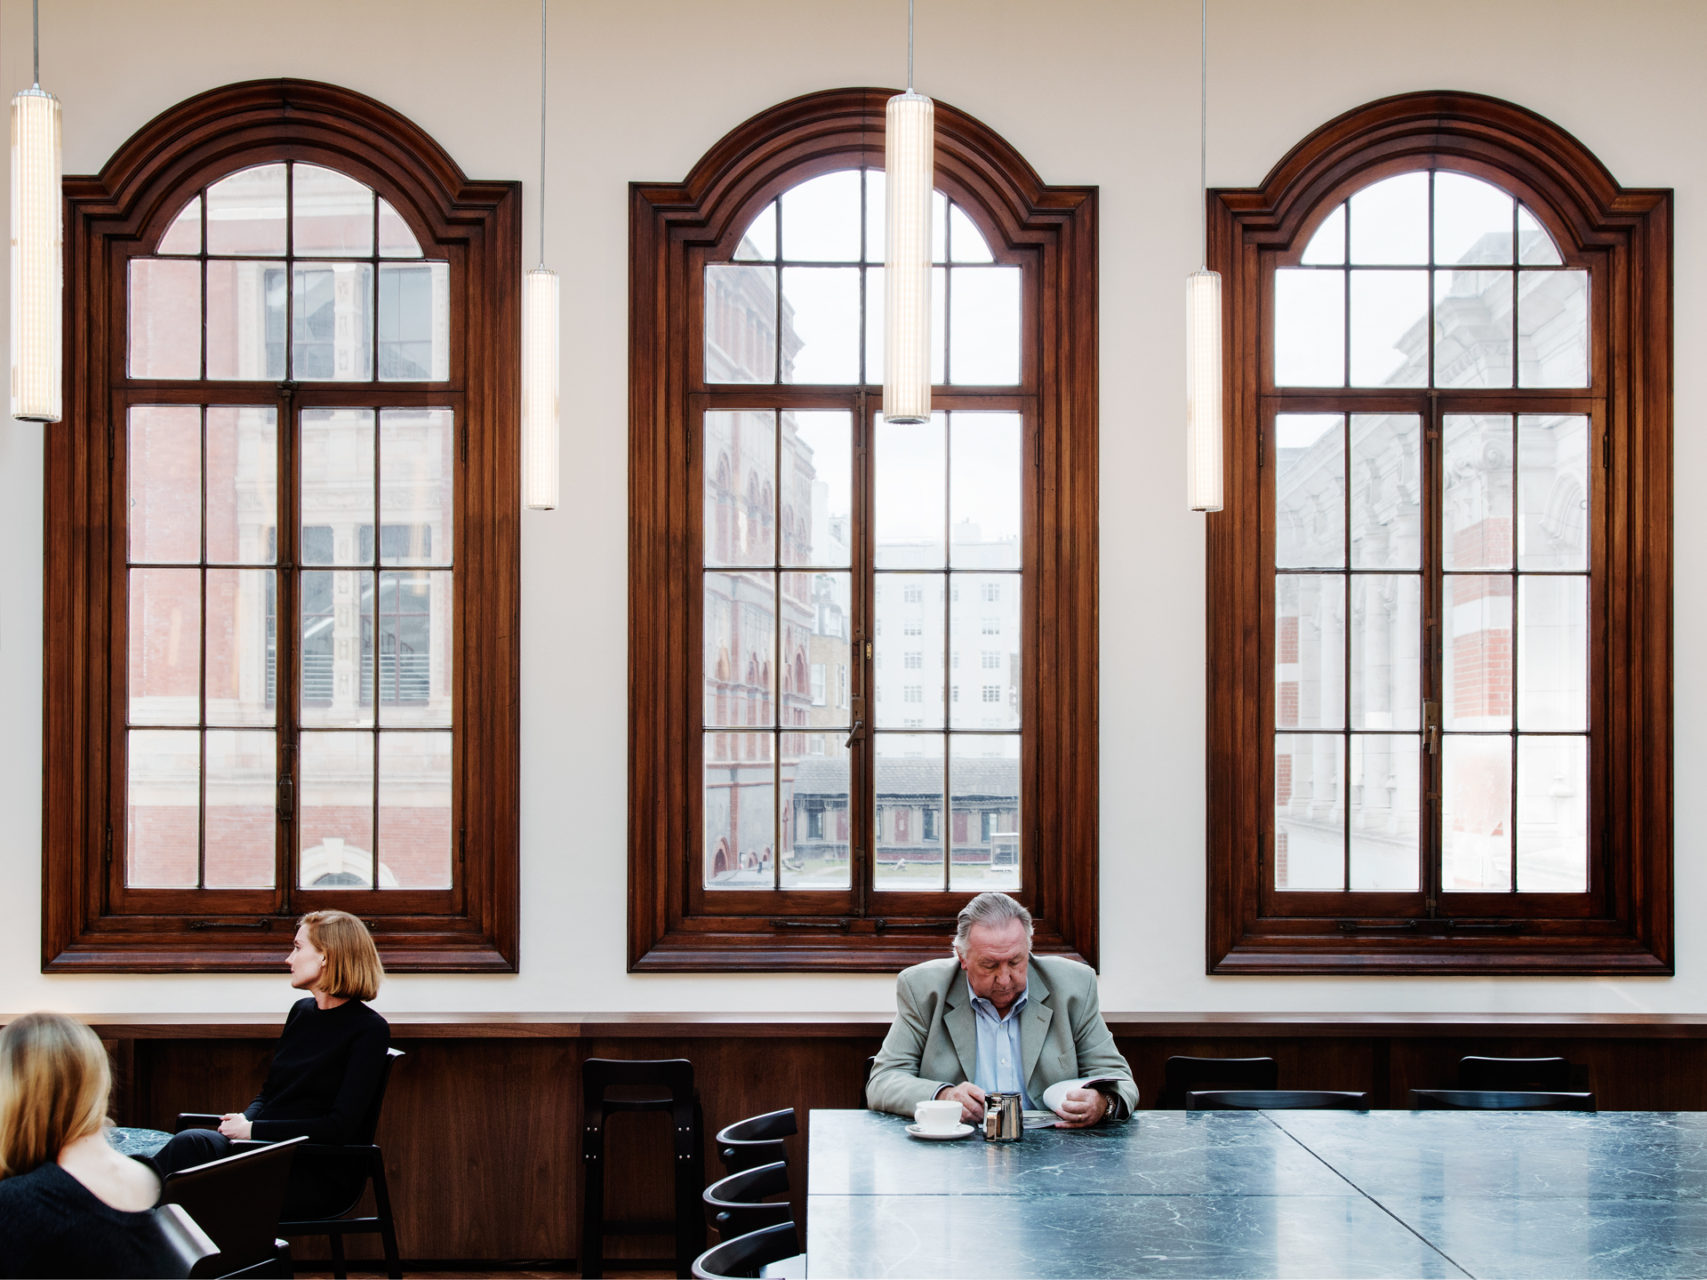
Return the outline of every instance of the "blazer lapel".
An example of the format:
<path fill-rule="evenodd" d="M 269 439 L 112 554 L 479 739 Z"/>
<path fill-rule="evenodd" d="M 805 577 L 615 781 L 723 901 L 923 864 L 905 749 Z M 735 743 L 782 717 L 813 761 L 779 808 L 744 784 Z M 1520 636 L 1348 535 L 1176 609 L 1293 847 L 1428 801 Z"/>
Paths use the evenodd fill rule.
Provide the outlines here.
<path fill-rule="evenodd" d="M 944 1020 L 962 1067 L 964 1080 L 973 1082 L 976 1077 L 977 1040 L 974 1011 L 971 1006 L 968 988 L 963 971 L 957 969 L 945 1002 L 947 1007 Z"/>
<path fill-rule="evenodd" d="M 1048 1034 L 1053 1017 L 1053 1011 L 1049 1004 L 1050 990 L 1039 969 L 1034 962 L 1029 966 L 1026 1005 L 1022 1012 L 1021 1043 L 1025 1081 L 1029 1083 L 1034 1073 Z M 1034 1106 L 1042 1106 L 1041 1098 L 1033 1098 Z"/>

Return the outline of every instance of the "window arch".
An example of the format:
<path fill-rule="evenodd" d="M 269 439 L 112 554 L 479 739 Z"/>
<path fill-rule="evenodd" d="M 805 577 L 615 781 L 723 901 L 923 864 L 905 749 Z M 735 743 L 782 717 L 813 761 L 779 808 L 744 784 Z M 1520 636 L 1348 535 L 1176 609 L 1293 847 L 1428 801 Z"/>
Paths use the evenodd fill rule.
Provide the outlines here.
<path fill-rule="evenodd" d="M 1037 947 L 1096 959 L 1095 582 L 1095 192 L 1046 186 L 1004 142 L 962 113 L 938 104 L 936 420 L 925 428 L 887 431 L 879 418 L 881 258 L 883 92 L 841 90 L 799 98 L 756 116 L 713 147 L 683 184 L 633 186 L 632 217 L 630 968 L 895 968 L 940 951 L 940 936 L 968 895 L 984 887 L 1013 888 L 1038 916 Z M 1000 619 L 1013 687 L 991 708 L 954 699 L 946 677 L 957 636 L 977 646 L 983 617 L 952 608 L 944 577 L 1024 581 Z M 745 720 L 729 720 L 699 661 L 713 649 L 711 630 L 764 658 Z M 727 546 L 700 508 L 720 504 L 723 458 L 747 475 L 745 519 Z M 882 662 L 887 611 L 889 643 L 934 651 L 934 673 Z M 940 817 L 974 805 L 1003 813 L 996 836 Z M 983 463 L 1006 504 L 977 505 Z M 881 813 L 920 807 L 923 823 L 882 823 Z"/>
<path fill-rule="evenodd" d="M 1388 99 L 1343 115 L 1303 141 L 1257 190 L 1211 193 L 1211 260 L 1228 277 L 1228 507 L 1210 520 L 1210 966 L 1212 972 L 1670 972 L 1670 192 L 1622 190 L 1575 140 L 1532 112 L 1473 94 L 1421 94 Z"/>
<path fill-rule="evenodd" d="M 513 970 L 516 953 L 515 535 L 518 185 L 469 182 L 433 141 L 387 107 L 334 86 L 284 80 L 229 86 L 183 102 L 140 130 L 95 177 L 67 179 L 67 409 L 65 428 L 48 435 L 44 962 L 49 969 L 270 968 L 293 916 L 321 905 L 354 910 L 373 924 L 389 968 Z"/>

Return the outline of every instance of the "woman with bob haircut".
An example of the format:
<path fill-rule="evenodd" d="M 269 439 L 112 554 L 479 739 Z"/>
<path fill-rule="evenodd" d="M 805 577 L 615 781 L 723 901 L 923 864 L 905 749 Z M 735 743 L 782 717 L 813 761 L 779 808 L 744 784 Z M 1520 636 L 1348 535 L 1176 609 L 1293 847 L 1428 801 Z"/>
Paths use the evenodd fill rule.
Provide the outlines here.
<path fill-rule="evenodd" d="M 19 1016 L 0 1032 L 0 1277 L 72 1277 L 83 1276 L 139 1277 L 167 1275 L 179 1264 L 151 1213 L 161 1193 L 160 1181 L 146 1165 L 113 1149 L 105 1134 L 111 1074 L 106 1053 L 93 1031 L 74 1019 L 50 1012 Z"/>
<path fill-rule="evenodd" d="M 312 911 L 301 919 L 288 960 L 292 987 L 310 994 L 292 1005 L 262 1089 L 246 1109 L 221 1115 L 218 1130 L 196 1129 L 177 1134 L 152 1160 L 162 1175 L 230 1155 L 232 1141 L 256 1140 L 271 1142 L 306 1136 L 312 1144 L 343 1145 L 352 1141 L 376 1098 L 389 1044 L 389 1023 L 365 1003 L 374 998 L 385 973 L 373 940 L 361 919 L 341 910 Z M 359 1190 L 359 1179 L 341 1161 L 328 1165 L 299 1150 L 294 1160 L 284 1210 L 289 1217 L 319 1217 L 340 1211 Z"/>

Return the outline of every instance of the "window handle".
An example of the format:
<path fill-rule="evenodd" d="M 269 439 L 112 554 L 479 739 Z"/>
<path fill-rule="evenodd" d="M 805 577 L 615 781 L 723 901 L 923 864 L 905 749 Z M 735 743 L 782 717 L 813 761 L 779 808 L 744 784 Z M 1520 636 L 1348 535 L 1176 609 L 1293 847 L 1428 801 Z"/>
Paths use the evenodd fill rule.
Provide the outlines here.
<path fill-rule="evenodd" d="M 290 822 L 294 816 L 294 782 L 291 774 L 283 774 L 278 778 L 277 791 L 277 810 L 280 820 Z"/>
<path fill-rule="evenodd" d="M 1424 733 L 1425 745 L 1428 754 L 1433 755 L 1438 753 L 1440 742 L 1440 725 L 1439 702 L 1435 700 L 1424 700 L 1424 713 L 1425 729 Z"/>
<path fill-rule="evenodd" d="M 845 748 L 851 749 L 855 742 L 860 738 L 863 731 L 863 720 L 855 720 L 850 734 L 845 744 Z"/>

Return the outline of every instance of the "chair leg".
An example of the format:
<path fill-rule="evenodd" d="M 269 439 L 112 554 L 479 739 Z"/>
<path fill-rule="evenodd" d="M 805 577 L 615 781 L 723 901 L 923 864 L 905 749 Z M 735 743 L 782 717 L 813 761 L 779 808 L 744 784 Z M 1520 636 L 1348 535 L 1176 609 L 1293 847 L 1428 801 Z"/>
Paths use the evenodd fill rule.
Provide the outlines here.
<path fill-rule="evenodd" d="M 372 1154 L 371 1178 L 388 1277 L 392 1280 L 401 1280 L 402 1275 L 394 1221 L 382 1156 L 376 1148 Z"/>
<path fill-rule="evenodd" d="M 692 1262 L 704 1248 L 705 1232 L 701 1197 L 704 1184 L 703 1167 L 703 1122 L 700 1104 L 696 1095 L 690 1107 L 678 1105 L 672 1114 L 675 1125 L 675 1177 L 676 1259 L 678 1276 L 692 1276 Z"/>
<path fill-rule="evenodd" d="M 581 1276 L 588 1280 L 602 1277 L 602 1239 L 604 1183 L 603 1170 L 604 1136 L 602 1124 L 595 1121 L 584 1123 L 583 1140 L 583 1197 L 580 1248 Z"/>
<path fill-rule="evenodd" d="M 347 1280 L 347 1270 L 341 1234 L 335 1233 L 329 1233 L 328 1237 L 329 1247 L 335 1280 Z"/>

